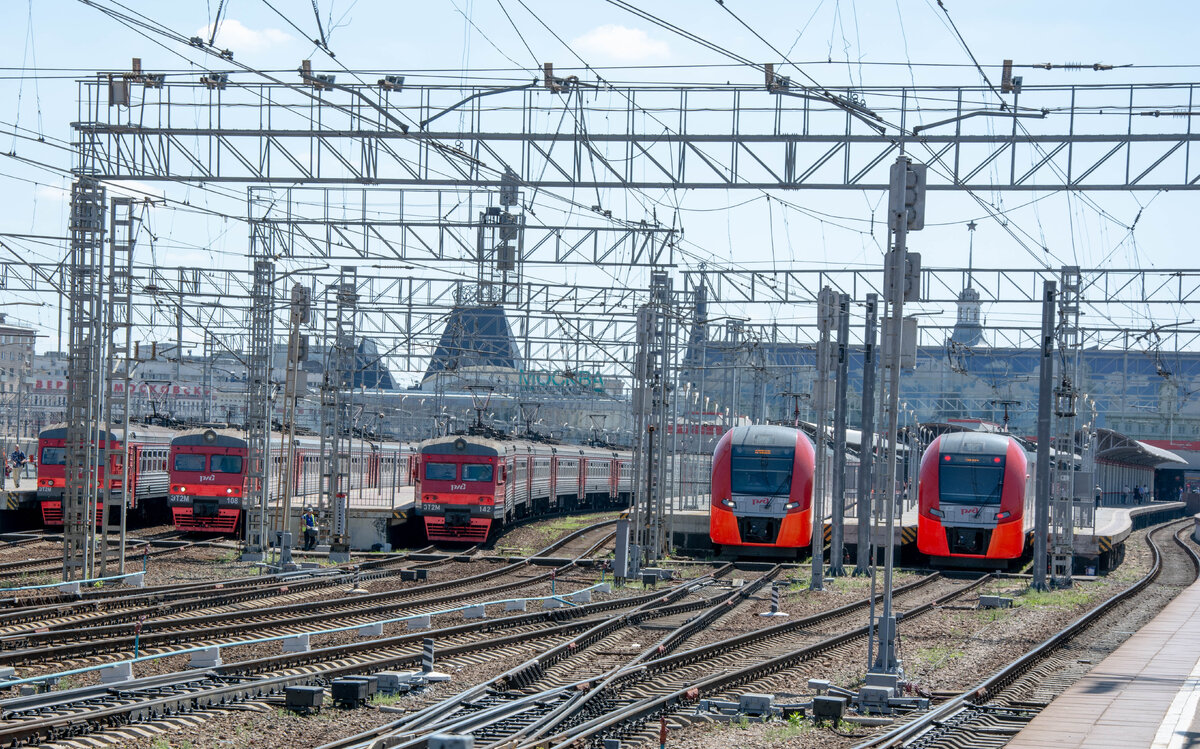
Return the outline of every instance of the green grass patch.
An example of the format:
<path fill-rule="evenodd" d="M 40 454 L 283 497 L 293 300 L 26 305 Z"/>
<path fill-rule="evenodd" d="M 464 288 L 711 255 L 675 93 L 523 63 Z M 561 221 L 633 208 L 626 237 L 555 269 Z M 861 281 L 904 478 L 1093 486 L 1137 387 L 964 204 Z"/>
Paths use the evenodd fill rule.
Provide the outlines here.
<path fill-rule="evenodd" d="M 371 704 L 378 705 L 394 705 L 407 699 L 410 696 L 406 694 L 390 694 L 376 693 L 371 698 Z"/>
<path fill-rule="evenodd" d="M 1014 602 L 1015 605 L 1039 608 L 1047 607 L 1052 608 L 1071 608 L 1088 604 L 1095 596 L 1094 591 L 1088 590 L 1080 584 L 1070 588 L 1046 591 L 1037 591 L 1029 588 L 1020 593 Z"/>
<path fill-rule="evenodd" d="M 915 658 L 922 663 L 932 668 L 938 667 L 965 654 L 963 650 L 947 646 L 930 646 L 932 647 L 918 649 L 914 654 Z"/>

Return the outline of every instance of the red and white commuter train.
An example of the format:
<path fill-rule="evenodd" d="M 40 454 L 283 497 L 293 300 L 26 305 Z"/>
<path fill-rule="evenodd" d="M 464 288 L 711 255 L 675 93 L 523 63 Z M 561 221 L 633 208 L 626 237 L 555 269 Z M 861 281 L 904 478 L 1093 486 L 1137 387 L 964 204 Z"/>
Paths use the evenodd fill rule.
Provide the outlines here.
<path fill-rule="evenodd" d="M 172 440 L 170 447 L 170 505 L 173 523 L 178 530 L 197 532 L 236 533 L 240 531 L 245 509 L 243 498 L 248 468 L 248 444 L 241 431 L 222 429 L 198 429 L 181 433 Z M 396 488 L 412 485 L 414 452 L 411 447 L 395 442 L 374 442 L 355 439 L 350 442 L 349 488 L 352 502 L 356 491 L 365 490 L 388 498 Z M 291 466 L 287 465 L 286 450 L 275 433 L 269 452 L 269 487 L 272 496 L 279 496 L 280 481 L 291 480 L 291 495 L 301 502 L 311 503 L 320 494 L 320 438 L 310 436 L 295 437 Z"/>
<path fill-rule="evenodd" d="M 939 435 L 929 446 L 920 460 L 917 550 L 935 560 L 978 566 L 1001 566 L 1024 555 L 1034 522 L 1034 457 L 1017 440 L 1006 434 L 979 432 L 956 432 Z"/>
<path fill-rule="evenodd" d="M 626 506 L 632 492 L 632 455 L 607 449 L 461 435 L 431 439 L 419 444 L 414 507 L 422 522 L 427 538 L 432 541 L 480 542 L 515 519 L 530 515 L 566 510 Z"/>
<path fill-rule="evenodd" d="M 774 548 L 789 553 L 811 546 L 813 481 L 815 460 L 813 444 L 805 434 L 795 428 L 773 425 L 736 426 L 723 435 L 714 451 L 711 470 L 710 533 L 715 553 L 740 547 Z"/>
<path fill-rule="evenodd" d="M 119 493 L 124 476 L 124 464 L 128 464 L 128 480 L 127 509 L 133 511 L 153 510 L 168 495 L 168 451 L 173 432 L 159 427 L 135 425 L 131 427 L 124 454 L 113 454 L 107 465 L 103 465 L 103 450 L 120 447 L 121 430 L 101 430 L 95 435 L 96 465 L 96 480 L 103 491 Z M 57 528 L 64 524 L 62 506 L 66 483 L 67 425 L 59 423 L 43 429 L 39 434 L 37 460 L 37 495 L 44 525 Z M 97 522 L 103 522 L 102 509 L 97 509 Z"/>

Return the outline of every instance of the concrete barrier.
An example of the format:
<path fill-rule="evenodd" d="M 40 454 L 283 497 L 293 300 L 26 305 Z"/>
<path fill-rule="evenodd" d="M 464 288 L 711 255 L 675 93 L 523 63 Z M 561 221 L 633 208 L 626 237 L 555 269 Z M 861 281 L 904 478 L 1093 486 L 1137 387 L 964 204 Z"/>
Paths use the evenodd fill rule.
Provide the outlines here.
<path fill-rule="evenodd" d="M 300 634 L 282 639 L 282 649 L 284 653 L 306 652 L 310 650 L 309 641 L 309 634 Z"/>
<path fill-rule="evenodd" d="M 105 668 L 101 669 L 99 677 L 102 684 L 109 684 L 132 680 L 132 664 L 128 662 L 120 662 Z"/>
<path fill-rule="evenodd" d="M 219 646 L 209 646 L 196 651 L 191 654 L 189 665 L 192 668 L 215 668 L 222 665 Z"/>
<path fill-rule="evenodd" d="M 407 620 L 407 629 L 412 630 L 428 629 L 430 626 L 430 617 L 427 615 L 423 615 Z"/>
<path fill-rule="evenodd" d="M 357 635 L 360 637 L 379 637 L 383 635 L 383 624 L 380 622 L 374 622 L 360 627 L 357 631 Z"/>

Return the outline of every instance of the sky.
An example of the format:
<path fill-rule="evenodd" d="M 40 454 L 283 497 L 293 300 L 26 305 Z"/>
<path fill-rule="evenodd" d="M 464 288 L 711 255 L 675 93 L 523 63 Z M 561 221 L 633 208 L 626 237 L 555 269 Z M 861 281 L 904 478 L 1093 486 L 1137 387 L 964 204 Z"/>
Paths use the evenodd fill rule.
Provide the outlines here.
<path fill-rule="evenodd" d="M 137 32 L 96 8 L 119 9 L 186 37 L 209 37 L 219 5 L 224 9 L 214 43 L 233 52 L 236 61 L 292 81 L 302 58 L 351 81 L 344 69 L 401 72 L 414 82 L 510 85 L 531 80 L 541 62 L 553 62 L 557 71 L 617 83 L 758 83 L 763 75 L 605 0 L 445 0 L 435 1 L 319 0 L 320 30 L 310 0 L 179 0 L 167 3 L 132 0 L 9 0 L 0 10 L 0 191 L 7 209 L 0 213 L 0 257 L 58 261 L 66 254 L 63 236 L 69 184 L 71 122 L 78 119 L 76 79 L 97 71 L 128 69 L 131 57 L 141 57 L 144 70 L 200 75 L 217 61 L 153 31 Z M 963 0 L 798 0 L 791 2 L 692 0 L 688 2 L 638 2 L 638 7 L 755 62 L 777 60 L 767 41 L 800 67 L 780 70 L 798 79 L 806 75 L 827 87 L 981 84 L 972 54 L 995 83 L 1001 63 L 1085 63 L 1083 71 L 1020 69 L 1026 85 L 1192 81 L 1200 67 L 1194 49 L 1198 7 L 1189 2 L 970 2 Z M 1192 193 L 1027 194 L 987 191 L 992 217 L 967 195 L 942 192 L 928 197 L 927 229 L 909 241 L 927 266 L 960 267 L 966 265 L 967 222 L 975 220 L 974 266 L 1027 268 L 1073 261 L 1086 268 L 1195 268 L 1197 213 Z M 620 216 L 636 221 L 652 213 L 683 228 L 689 266 L 752 268 L 880 267 L 885 239 L 880 229 L 887 200 L 873 191 L 793 191 L 772 197 L 752 191 L 662 192 L 597 196 Z M 175 206 L 155 209 L 151 221 L 156 261 L 246 268 L 246 223 Z M 206 191 L 190 185 L 133 185 L 235 217 L 246 213 L 243 187 Z M 24 303 L 38 300 L 13 293 L 0 310 L 46 331 L 40 350 L 56 348 L 57 299 L 40 308 Z M 1131 297 L 1109 316 L 1132 327 L 1191 321 L 1188 308 L 1147 307 Z M 983 310 L 989 320 L 1035 325 L 1036 309 L 992 305 Z M 640 279 L 575 269 L 553 278 L 565 283 L 639 283 Z M 746 315 L 781 320 L 805 320 L 806 310 L 757 308 Z M 312 43 L 322 32 L 335 59 Z M 952 308 L 917 308 L 931 315 L 953 315 Z M 1132 66 L 1094 72 L 1091 63 Z M 606 124 L 598 113 L 590 122 L 593 133 Z M 174 322 L 163 314 L 164 332 Z M 570 195 L 587 204 L 592 196 Z"/>

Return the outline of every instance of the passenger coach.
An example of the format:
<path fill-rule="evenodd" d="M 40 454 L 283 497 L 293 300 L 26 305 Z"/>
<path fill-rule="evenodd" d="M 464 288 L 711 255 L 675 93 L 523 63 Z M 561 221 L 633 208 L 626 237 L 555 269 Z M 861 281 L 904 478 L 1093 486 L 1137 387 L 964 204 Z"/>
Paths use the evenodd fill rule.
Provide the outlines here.
<path fill-rule="evenodd" d="M 631 455 L 598 448 L 504 440 L 478 436 L 453 436 L 426 441 L 419 446 L 414 508 L 421 519 L 429 541 L 480 542 L 516 518 L 559 511 L 627 505 L 632 489 Z"/>
<path fill-rule="evenodd" d="M 231 533 L 239 531 L 248 455 L 248 442 L 237 433 L 229 430 L 200 429 L 182 433 L 173 439 L 170 446 L 170 488 L 169 505 L 174 526 L 181 531 Z"/>
<path fill-rule="evenodd" d="M 1004 434 L 972 432 L 955 432 L 941 435 L 933 440 L 922 456 L 919 475 L 918 550 L 932 558 L 999 567 L 1022 556 L 1027 546 L 1028 533 L 1033 527 L 1033 458 L 1016 439 Z"/>
<path fill-rule="evenodd" d="M 722 437 L 714 451 L 711 476 L 710 535 L 715 553 L 738 547 L 773 548 L 790 551 L 811 546 L 812 522 L 811 504 L 815 461 L 813 444 L 806 435 L 794 428 L 772 425 L 737 426 Z"/>
<path fill-rule="evenodd" d="M 114 454 L 105 466 L 102 450 L 120 448 L 121 430 L 100 430 L 94 433 L 93 447 L 97 469 L 94 480 L 104 492 L 117 493 L 121 491 L 122 481 L 128 479 L 127 510 L 144 512 L 160 509 L 168 493 L 168 479 L 167 460 L 170 441 L 174 433 L 160 428 L 135 425 L 129 434 L 124 453 Z M 63 526 L 63 502 L 66 480 L 67 424 L 55 424 L 39 432 L 37 470 L 37 494 L 43 521 L 46 526 L 54 527 Z M 102 510 L 97 508 L 97 521 L 103 524 Z"/>

